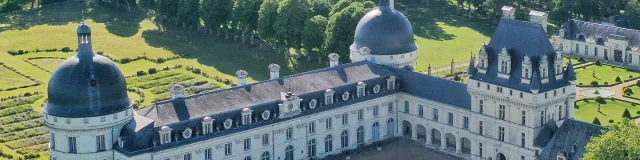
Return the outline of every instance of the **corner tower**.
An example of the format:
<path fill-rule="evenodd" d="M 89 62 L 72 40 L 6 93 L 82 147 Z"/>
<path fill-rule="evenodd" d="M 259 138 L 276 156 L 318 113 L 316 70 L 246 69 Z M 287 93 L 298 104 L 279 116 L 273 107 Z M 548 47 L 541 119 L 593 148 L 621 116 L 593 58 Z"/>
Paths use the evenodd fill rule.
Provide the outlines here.
<path fill-rule="evenodd" d="M 44 108 L 45 124 L 50 129 L 50 151 L 52 159 L 81 159 L 92 160 L 113 159 L 112 147 L 120 133 L 121 128 L 132 119 L 132 104 L 127 94 L 125 78 L 114 62 L 107 58 L 93 53 L 91 43 L 91 28 L 84 23 L 77 28 L 78 51 L 76 55 L 65 60 L 53 73 L 48 86 L 48 101 Z"/>
<path fill-rule="evenodd" d="M 359 22 L 356 28 L 354 38 L 354 42 L 350 47 L 350 58 L 352 62 L 367 60 L 377 64 L 386 65 L 399 68 L 407 66 L 413 67 L 418 57 L 417 52 L 418 48 L 414 41 L 414 33 L 410 22 L 403 14 L 393 8 L 393 0 L 380 0 L 379 7 L 366 14 Z"/>

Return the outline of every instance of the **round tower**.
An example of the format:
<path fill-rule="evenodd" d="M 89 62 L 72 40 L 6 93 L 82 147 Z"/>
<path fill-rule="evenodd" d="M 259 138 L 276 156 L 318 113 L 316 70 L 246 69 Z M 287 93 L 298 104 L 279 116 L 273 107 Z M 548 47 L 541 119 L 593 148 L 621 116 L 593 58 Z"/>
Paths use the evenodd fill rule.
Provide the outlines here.
<path fill-rule="evenodd" d="M 67 159 L 98 160 L 113 159 L 113 153 L 112 148 L 117 139 L 123 126 L 131 120 L 133 113 L 132 104 L 128 96 L 125 79 L 121 72 L 114 62 L 107 58 L 96 54 L 92 51 L 91 28 L 84 23 L 77 28 L 78 50 L 77 55 L 69 58 L 62 62 L 52 75 L 48 87 L 48 101 L 44 108 L 45 124 L 50 129 L 50 151 L 52 159 L 62 160 Z"/>
<path fill-rule="evenodd" d="M 418 57 L 417 52 L 418 47 L 415 43 L 413 30 L 410 21 L 401 13 L 393 8 L 393 0 L 381 0 L 378 8 L 371 11 L 361 18 L 356 28 L 354 36 L 354 42 L 350 47 L 350 58 L 353 62 L 358 61 L 367 60 L 377 64 L 386 65 L 401 68 L 408 66 L 413 67 Z"/>

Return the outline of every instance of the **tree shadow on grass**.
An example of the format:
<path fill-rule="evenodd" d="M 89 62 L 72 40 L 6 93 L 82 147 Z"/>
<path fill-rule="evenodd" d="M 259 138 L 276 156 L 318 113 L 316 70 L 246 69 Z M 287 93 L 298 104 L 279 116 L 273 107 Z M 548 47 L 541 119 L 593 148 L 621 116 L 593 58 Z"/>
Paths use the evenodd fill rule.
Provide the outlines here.
<path fill-rule="evenodd" d="M 217 38 L 216 36 L 179 28 L 171 24 L 168 24 L 158 28 L 164 28 L 164 30 L 147 30 L 142 32 L 142 36 L 147 44 L 154 47 L 160 47 L 170 51 L 184 58 L 195 59 L 198 63 L 215 68 L 224 74 L 235 75 L 235 72 L 242 69 L 247 71 L 251 77 L 257 80 L 262 80 L 269 79 L 270 75 L 267 66 L 273 63 L 279 64 L 281 67 L 280 73 L 282 76 L 316 69 L 322 66 L 316 63 L 310 63 L 304 62 L 288 57 L 281 53 L 266 51 L 255 46 L 251 46 L 247 44 L 242 44 L 235 42 L 231 39 L 228 41 L 224 40 L 224 36 Z M 289 66 L 297 66 L 295 67 L 287 67 Z"/>
<path fill-rule="evenodd" d="M 468 27 L 488 37 L 492 36 L 497 23 L 483 17 L 473 12 L 470 20 L 468 16 L 468 11 L 460 11 L 460 16 L 457 12 L 457 7 L 446 2 L 442 2 L 432 3 L 428 6 L 424 5 L 420 0 L 405 0 L 407 1 L 397 2 L 396 9 L 404 13 L 411 22 L 416 35 L 423 38 L 441 41 L 448 40 L 452 40 L 458 36 L 451 34 L 445 32 L 442 27 L 438 26 L 436 22 L 441 22 L 454 27 Z"/>
<path fill-rule="evenodd" d="M 92 19 L 96 22 L 105 24 L 108 31 L 115 35 L 123 37 L 129 37 L 134 35 L 139 32 L 140 25 L 139 24 L 145 17 L 142 11 L 132 8 L 132 12 L 113 9 L 107 6 L 99 5 L 91 2 L 77 1 L 72 2 L 67 2 L 45 6 L 38 9 L 27 10 L 12 12 L 4 14 L 0 14 L 0 32 L 11 30 L 25 30 L 38 25 L 67 25 L 70 23 L 82 23 L 82 12 L 85 12 L 84 16 L 88 19 Z"/>

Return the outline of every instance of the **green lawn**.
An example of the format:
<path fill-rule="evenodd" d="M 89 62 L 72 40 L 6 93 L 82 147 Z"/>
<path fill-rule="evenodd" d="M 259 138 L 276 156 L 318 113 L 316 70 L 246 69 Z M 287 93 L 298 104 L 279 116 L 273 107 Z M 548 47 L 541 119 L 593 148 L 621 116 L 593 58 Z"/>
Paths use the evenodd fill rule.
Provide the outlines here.
<path fill-rule="evenodd" d="M 615 80 L 618 75 L 623 81 L 625 80 L 632 79 L 628 76 L 636 77 L 640 76 L 640 73 L 623 68 L 606 65 L 599 66 L 595 65 L 592 65 L 585 68 L 580 68 L 575 70 L 577 74 L 578 84 L 589 85 L 593 81 L 597 81 L 599 85 L 603 85 L 606 81 L 608 84 L 612 84 L 616 83 Z M 595 70 L 595 77 L 592 75 Z"/>
<path fill-rule="evenodd" d="M 21 75 L 3 66 L 0 66 L 0 77 L 0 90 L 6 90 L 12 88 L 14 89 L 19 87 L 31 85 L 37 83 Z"/>
<path fill-rule="evenodd" d="M 53 72 L 64 59 L 56 58 L 42 58 L 38 59 L 31 59 L 27 61 L 29 61 L 45 70 L 50 71 L 48 72 Z"/>
<path fill-rule="evenodd" d="M 622 115 L 625 109 L 628 108 L 633 118 L 639 116 L 636 112 L 640 111 L 640 106 L 634 106 L 630 103 L 618 100 L 613 101 L 609 99 L 607 99 L 605 104 L 601 104 L 601 113 L 597 111 L 598 103 L 594 100 L 590 100 L 586 102 L 584 101 L 577 101 L 576 105 L 580 108 L 575 110 L 575 114 L 577 119 L 590 123 L 597 117 L 603 126 L 610 125 L 609 120 L 614 120 L 614 123 L 620 122 L 623 120 Z"/>
<path fill-rule="evenodd" d="M 629 86 L 625 88 L 630 88 L 632 90 L 632 94 L 628 95 L 634 98 L 636 98 L 640 99 L 640 87 L 636 85 L 631 85 L 633 86 Z M 622 92 L 625 90 L 621 91 Z"/>

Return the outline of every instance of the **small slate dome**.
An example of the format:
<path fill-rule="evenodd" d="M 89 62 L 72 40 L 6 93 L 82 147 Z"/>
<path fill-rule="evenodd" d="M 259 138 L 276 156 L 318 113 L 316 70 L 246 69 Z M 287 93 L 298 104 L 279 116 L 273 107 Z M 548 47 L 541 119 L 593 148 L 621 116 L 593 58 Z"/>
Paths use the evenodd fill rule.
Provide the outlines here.
<path fill-rule="evenodd" d="M 81 34 L 82 33 L 91 33 L 91 28 L 87 25 L 83 23 L 82 25 L 77 28 L 77 33 Z"/>
<path fill-rule="evenodd" d="M 75 118 L 82 117 L 93 117 L 111 114 L 122 111 L 131 107 L 131 102 L 127 94 L 127 88 L 125 79 L 122 73 L 113 61 L 103 56 L 95 54 L 91 51 L 90 33 L 80 31 L 90 31 L 90 28 L 84 24 L 78 28 L 79 39 L 84 39 L 79 42 L 79 50 L 77 55 L 69 58 L 62 62 L 58 68 L 53 73 L 48 86 L 48 101 L 44 111 L 48 114 L 54 116 Z"/>
<path fill-rule="evenodd" d="M 356 28 L 354 39 L 354 43 L 350 46 L 351 50 L 358 50 L 363 47 L 367 47 L 371 50 L 370 54 L 375 55 L 391 55 L 402 54 L 412 52 L 417 50 L 417 47 L 414 41 L 414 35 L 411 23 L 409 21 L 403 14 L 390 7 L 389 6 L 388 1 L 383 0 L 378 9 L 369 12 L 360 20 Z"/>

